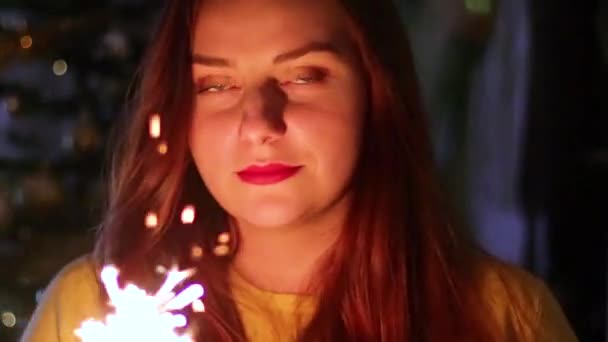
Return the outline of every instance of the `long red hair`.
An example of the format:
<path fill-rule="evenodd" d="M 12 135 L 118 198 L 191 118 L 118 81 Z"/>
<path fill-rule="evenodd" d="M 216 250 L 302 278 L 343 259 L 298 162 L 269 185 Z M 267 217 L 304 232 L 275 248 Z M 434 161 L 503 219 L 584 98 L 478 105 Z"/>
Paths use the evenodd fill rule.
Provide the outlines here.
<path fill-rule="evenodd" d="M 350 16 L 353 28 L 353 39 L 357 43 L 368 81 L 369 110 L 365 120 L 361 153 L 352 184 L 353 202 L 341 236 L 316 278 L 320 303 L 316 313 L 299 338 L 303 341 L 457 341 L 492 341 L 493 323 L 486 319 L 477 273 L 477 250 L 464 235 L 455 230 L 442 199 L 434 169 L 426 119 L 421 104 L 409 43 L 397 10 L 390 0 L 341 0 L 344 9 Z M 126 119 L 112 163 L 108 209 L 101 227 L 95 253 L 99 264 L 113 263 L 121 269 L 122 281 L 130 280 L 152 287 L 156 285 L 155 265 L 179 262 L 181 267 L 197 267 L 197 280 L 205 284 L 207 313 L 200 315 L 190 315 L 199 331 L 200 340 L 236 341 L 245 340 L 244 329 L 230 294 L 227 273 L 230 257 L 217 257 L 208 252 L 201 260 L 193 261 L 189 253 L 194 244 L 202 246 L 205 251 L 213 250 L 218 233 L 228 228 L 226 213 L 206 189 L 192 162 L 187 142 L 192 109 L 191 42 L 199 1 L 169 1 L 142 67 L 131 113 Z M 198 217 L 192 226 L 180 228 L 179 212 L 186 203 L 196 205 Z M 159 113 L 163 124 L 161 138 L 150 139 L 147 129 L 148 119 L 152 113 Z M 159 218 L 158 228 L 152 230 L 144 227 L 144 216 L 152 210 Z M 168 154 L 159 154 L 157 146 L 161 140 L 167 142 Z M 233 248 L 238 248 L 238 239 L 232 239 Z"/>

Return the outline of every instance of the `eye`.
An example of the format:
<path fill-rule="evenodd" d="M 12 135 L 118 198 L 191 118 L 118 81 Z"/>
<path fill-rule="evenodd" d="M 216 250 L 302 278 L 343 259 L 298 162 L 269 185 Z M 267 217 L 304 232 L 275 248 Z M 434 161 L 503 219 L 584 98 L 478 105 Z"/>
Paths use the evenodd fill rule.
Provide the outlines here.
<path fill-rule="evenodd" d="M 289 80 L 282 83 L 287 84 L 306 85 L 308 84 L 319 83 L 325 80 L 328 74 L 326 70 L 321 68 L 313 67 L 303 68 L 295 69 L 290 75 Z"/>
<path fill-rule="evenodd" d="M 196 91 L 198 94 L 207 93 L 215 93 L 229 90 L 237 88 L 236 84 L 232 78 L 227 76 L 207 76 L 200 79 L 196 82 Z"/>

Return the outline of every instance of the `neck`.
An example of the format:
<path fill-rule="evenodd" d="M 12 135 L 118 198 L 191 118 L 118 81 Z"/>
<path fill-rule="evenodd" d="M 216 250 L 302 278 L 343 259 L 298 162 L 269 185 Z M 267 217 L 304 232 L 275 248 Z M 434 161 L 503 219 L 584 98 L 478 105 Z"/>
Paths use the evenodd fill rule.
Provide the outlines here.
<path fill-rule="evenodd" d="M 301 224 L 270 228 L 253 226 L 242 222 L 238 222 L 239 236 L 239 247 L 233 261 L 233 267 L 240 275 L 253 285 L 261 289 L 279 293 L 310 294 L 310 286 L 319 265 L 338 237 L 342 229 L 346 211 L 346 203 L 337 203 L 334 207 L 318 217 Z"/>

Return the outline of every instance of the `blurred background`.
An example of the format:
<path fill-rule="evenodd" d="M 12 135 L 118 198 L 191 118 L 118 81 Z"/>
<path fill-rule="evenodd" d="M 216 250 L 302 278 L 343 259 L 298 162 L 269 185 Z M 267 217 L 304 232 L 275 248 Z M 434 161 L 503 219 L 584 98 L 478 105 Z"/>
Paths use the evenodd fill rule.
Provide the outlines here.
<path fill-rule="evenodd" d="M 438 165 L 447 191 L 459 215 L 485 248 L 498 257 L 523 267 L 544 279 L 558 298 L 581 341 L 606 341 L 606 237 L 608 196 L 608 1 L 524 0 L 406 0 L 399 3 L 410 34 L 424 97 L 430 115 Z M 158 15 L 161 0 L 113 0 L 90 2 L 71 0 L 37 1 L 0 0 L 0 341 L 16 341 L 49 280 L 65 263 L 91 249 L 93 228 L 99 219 L 104 198 L 103 172 L 110 128 L 123 110 L 127 92 Z"/>

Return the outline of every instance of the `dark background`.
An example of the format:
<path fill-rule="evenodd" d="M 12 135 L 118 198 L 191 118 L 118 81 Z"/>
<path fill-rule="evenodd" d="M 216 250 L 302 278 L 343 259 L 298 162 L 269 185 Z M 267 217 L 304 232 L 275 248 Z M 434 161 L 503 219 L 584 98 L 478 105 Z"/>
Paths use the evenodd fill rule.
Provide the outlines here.
<path fill-rule="evenodd" d="M 606 341 L 606 235 L 608 203 L 608 1 L 524 0 L 407 0 L 399 3 L 410 34 L 425 100 L 430 115 L 438 165 L 454 207 L 485 248 L 501 258 L 524 267 L 544 279 L 558 298 L 581 341 Z M 143 50 L 149 40 L 162 0 L 115 0 L 95 3 L 74 0 L 32 1 L 0 0 L 0 341 L 15 341 L 27 322 L 38 297 L 52 276 L 67 262 L 91 249 L 93 228 L 98 221 L 104 198 L 103 168 L 110 129 L 123 110 L 126 95 Z"/>

